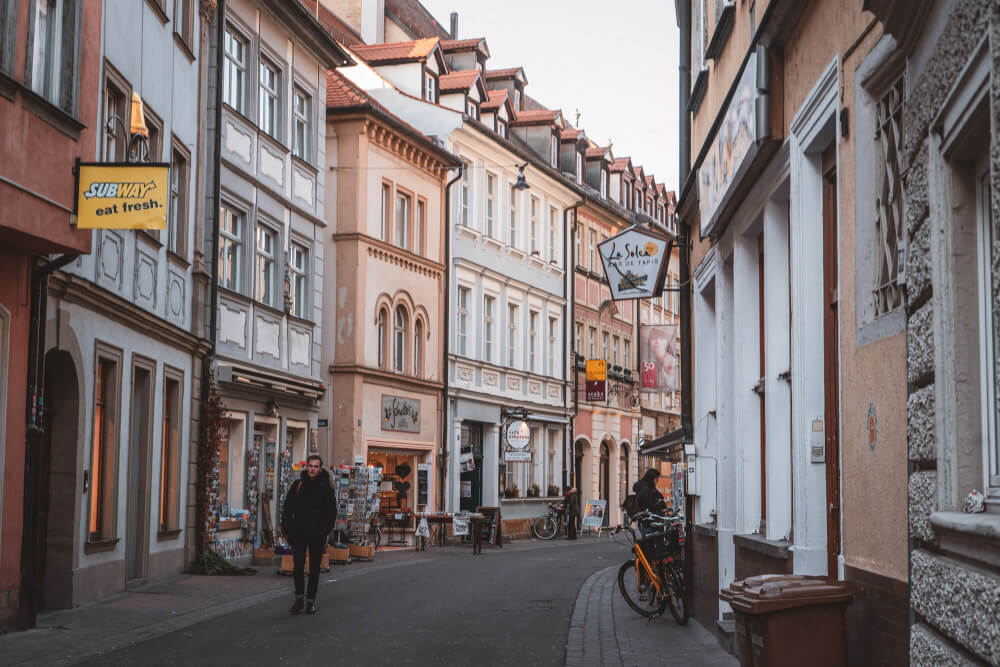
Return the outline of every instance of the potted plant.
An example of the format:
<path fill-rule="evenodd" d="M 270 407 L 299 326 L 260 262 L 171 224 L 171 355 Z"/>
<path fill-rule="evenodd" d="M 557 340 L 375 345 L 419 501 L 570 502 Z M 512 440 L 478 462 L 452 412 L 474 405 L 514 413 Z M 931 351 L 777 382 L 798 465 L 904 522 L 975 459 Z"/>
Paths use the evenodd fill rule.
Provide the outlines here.
<path fill-rule="evenodd" d="M 520 494 L 519 488 L 515 485 L 510 487 L 505 488 L 504 493 L 504 498 L 518 498 Z"/>
<path fill-rule="evenodd" d="M 526 496 L 530 498 L 536 498 L 540 496 L 540 488 L 538 484 L 534 483 L 528 488 Z"/>
<path fill-rule="evenodd" d="M 553 484 L 549 484 L 547 488 L 547 495 L 550 497 L 557 497 L 561 495 L 559 486 Z"/>

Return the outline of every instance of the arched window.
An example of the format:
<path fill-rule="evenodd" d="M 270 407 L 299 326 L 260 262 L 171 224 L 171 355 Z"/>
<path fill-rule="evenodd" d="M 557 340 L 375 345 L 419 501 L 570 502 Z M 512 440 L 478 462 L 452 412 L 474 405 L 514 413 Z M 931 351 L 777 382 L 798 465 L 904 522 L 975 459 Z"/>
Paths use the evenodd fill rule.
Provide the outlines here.
<path fill-rule="evenodd" d="M 422 320 L 418 319 L 415 321 L 414 336 L 413 359 L 413 371 L 415 376 L 422 376 L 423 372 L 422 364 L 423 362 L 422 350 L 423 328 Z"/>
<path fill-rule="evenodd" d="M 387 328 L 387 313 L 384 308 L 379 311 L 377 322 L 378 359 L 378 367 L 384 369 L 386 366 Z"/>
<path fill-rule="evenodd" d="M 405 353 L 407 321 L 407 316 L 403 306 L 397 306 L 394 319 L 394 365 L 393 367 L 396 372 L 404 372 L 405 366 Z"/>

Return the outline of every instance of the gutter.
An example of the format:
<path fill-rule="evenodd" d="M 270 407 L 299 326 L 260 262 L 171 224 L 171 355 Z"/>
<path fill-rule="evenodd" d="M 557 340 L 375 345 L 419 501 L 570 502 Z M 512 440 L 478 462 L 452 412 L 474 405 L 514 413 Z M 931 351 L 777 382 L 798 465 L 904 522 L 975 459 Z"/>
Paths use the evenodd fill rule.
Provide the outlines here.
<path fill-rule="evenodd" d="M 442 425 L 442 445 L 440 454 L 441 482 L 439 486 L 439 511 L 445 511 L 445 490 L 448 468 L 448 458 L 449 454 L 448 443 L 449 408 L 450 400 L 448 395 L 450 382 L 449 358 L 450 340 L 450 310 L 451 242 L 452 226 L 450 222 L 451 216 L 451 187 L 461 178 L 464 168 L 463 164 L 455 176 L 448 181 L 444 189 L 445 245 L 444 270 L 445 280 L 443 319 L 444 327 L 442 339 L 442 372 L 443 386 Z"/>

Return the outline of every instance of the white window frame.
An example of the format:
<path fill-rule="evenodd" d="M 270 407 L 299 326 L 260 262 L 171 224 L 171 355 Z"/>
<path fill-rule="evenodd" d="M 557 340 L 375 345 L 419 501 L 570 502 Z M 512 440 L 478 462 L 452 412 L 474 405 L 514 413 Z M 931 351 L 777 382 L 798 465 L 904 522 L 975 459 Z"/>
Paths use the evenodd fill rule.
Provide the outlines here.
<path fill-rule="evenodd" d="M 550 262 L 557 262 L 559 259 L 559 241 L 557 232 L 559 227 L 559 215 L 558 210 L 554 207 L 549 207 L 549 233 L 548 258 Z"/>
<path fill-rule="evenodd" d="M 589 232 L 589 251 L 590 265 L 589 267 L 591 271 L 597 271 L 597 232 L 592 229 Z"/>
<path fill-rule="evenodd" d="M 261 131 L 275 139 L 279 139 L 281 134 L 282 102 L 282 68 L 272 59 L 262 54 L 258 64 L 258 126 Z M 265 72 L 273 75 L 273 85 L 269 85 L 265 80 Z"/>
<path fill-rule="evenodd" d="M 307 319 L 308 299 L 308 270 L 309 252 L 304 244 L 293 241 L 290 243 L 288 264 L 290 276 L 290 293 L 292 301 L 291 314 L 302 319 Z"/>
<path fill-rule="evenodd" d="M 527 369 L 532 372 L 538 373 L 537 362 L 537 342 L 539 311 L 535 310 L 529 310 L 528 345 L 528 360 Z"/>
<path fill-rule="evenodd" d="M 509 237 L 508 242 L 511 247 L 517 247 L 517 191 L 512 183 L 509 186 Z"/>
<path fill-rule="evenodd" d="M 224 102 L 236 111 L 245 115 L 248 111 L 247 107 L 246 82 L 247 59 L 250 43 L 246 36 L 230 22 L 226 23 L 224 42 L 225 59 L 224 82 Z M 239 46 L 235 51 L 232 46 Z"/>
<path fill-rule="evenodd" d="M 437 100 L 436 95 L 436 80 L 432 73 L 426 70 L 425 71 L 425 100 L 435 104 Z"/>
<path fill-rule="evenodd" d="M 485 226 L 484 233 L 491 238 L 495 238 L 496 230 L 496 226 L 495 222 L 496 216 L 496 192 L 497 176 L 490 172 L 486 172 L 486 201 Z"/>
<path fill-rule="evenodd" d="M 507 365 L 511 368 L 517 368 L 516 346 L 517 336 L 518 304 L 509 302 L 508 305 L 507 329 L 508 327 L 507 342 Z"/>
<path fill-rule="evenodd" d="M 312 98 L 301 86 L 295 86 L 293 90 L 293 155 L 303 160 L 308 161 L 310 157 L 311 139 L 311 102 Z"/>
<path fill-rule="evenodd" d="M 601 197 L 606 199 L 608 195 L 608 175 L 607 171 L 602 168 L 600 172 L 600 191 Z"/>
<path fill-rule="evenodd" d="M 457 286 L 456 311 L 457 316 L 456 337 L 456 346 L 458 354 L 467 355 L 468 321 L 468 298 L 471 290 L 468 286 Z"/>
<path fill-rule="evenodd" d="M 221 207 L 220 216 L 219 267 L 223 266 L 222 258 L 226 256 L 228 250 L 235 249 L 235 255 L 232 267 L 234 275 L 230 276 L 228 271 L 224 272 L 220 270 L 218 276 L 219 284 L 223 287 L 238 293 L 242 291 L 244 233 L 246 225 L 246 213 L 224 202 Z M 224 223 L 228 218 L 234 221 L 233 228 L 235 232 L 224 229 Z M 226 282 L 222 281 L 225 274 Z"/>
<path fill-rule="evenodd" d="M 576 179 L 577 183 L 582 183 L 583 175 L 583 167 L 582 169 L 583 162 L 582 155 L 578 149 L 575 153 L 575 167 Z"/>
<path fill-rule="evenodd" d="M 268 306 L 275 307 L 276 277 L 276 268 L 278 261 L 278 242 L 280 238 L 280 232 L 268 224 L 258 221 L 255 227 L 254 242 L 254 283 L 253 294 L 255 300 Z M 262 268 L 266 268 L 269 280 L 266 292 L 261 288 Z M 270 249 L 261 248 L 261 239 L 270 239 Z"/>
<path fill-rule="evenodd" d="M 552 168 L 558 168 L 558 141 L 555 135 L 553 133 L 550 137 L 550 160 Z"/>
<path fill-rule="evenodd" d="M 597 331 L 595 327 L 589 327 L 588 338 L 588 354 L 587 358 L 591 360 L 597 359 L 595 356 L 596 352 L 596 337 Z"/>
<path fill-rule="evenodd" d="M 493 344 L 495 318 L 494 309 L 496 298 L 490 294 L 485 294 L 482 301 L 483 305 L 483 321 L 484 325 L 483 332 L 483 361 L 492 362 Z"/>
<path fill-rule="evenodd" d="M 579 322 L 575 323 L 574 348 L 574 353 L 580 353 L 583 342 L 583 324 Z"/>
<path fill-rule="evenodd" d="M 397 190 L 395 194 L 394 205 L 393 244 L 405 250 L 409 249 L 409 244 L 410 218 L 413 204 L 411 196 L 407 193 Z"/>
<path fill-rule="evenodd" d="M 34 33 L 31 37 L 32 47 L 30 55 L 31 71 L 31 89 L 58 106 L 61 92 L 59 70 L 61 63 L 63 43 L 62 31 L 64 20 L 63 14 L 66 8 L 64 0 L 50 0 L 54 3 L 51 8 L 45 0 L 34 0 L 31 6 L 33 14 L 31 23 Z M 40 29 L 43 24 L 48 28 L 44 39 L 39 39 Z"/>
<path fill-rule="evenodd" d="M 558 326 L 558 318 L 550 316 L 548 319 L 549 325 L 548 345 L 547 366 L 547 375 L 553 377 L 555 374 L 556 347 Z"/>
<path fill-rule="evenodd" d="M 397 305 L 392 314 L 393 340 L 393 371 L 399 373 L 405 373 L 406 367 L 406 351 L 408 335 L 409 318 L 405 308 L 401 305 Z"/>
<path fill-rule="evenodd" d="M 1000 334 L 994 328 L 995 316 L 993 298 L 992 254 L 995 241 L 993 237 L 994 219 L 991 203 L 992 194 L 989 162 L 985 155 L 976 168 L 976 197 L 978 282 L 980 362 L 980 388 L 983 440 L 984 487 L 993 491 L 1000 486 L 1000 435 L 998 431 L 998 398 L 996 390 L 997 357 Z"/>
<path fill-rule="evenodd" d="M 539 201 L 537 197 L 532 196 L 530 199 L 530 236 L 529 251 L 533 254 L 540 254 L 540 249 L 538 241 L 538 207 Z"/>
<path fill-rule="evenodd" d="M 381 198 L 380 219 L 380 240 L 387 243 L 390 242 L 390 218 L 392 202 L 392 187 L 390 183 L 382 182 Z"/>
<path fill-rule="evenodd" d="M 459 198 L 460 224 L 467 227 L 469 226 L 469 220 L 470 212 L 469 208 L 470 192 L 470 186 L 469 171 L 471 167 L 469 163 L 465 163 L 462 168 L 461 175 L 461 179 L 459 191 Z"/>

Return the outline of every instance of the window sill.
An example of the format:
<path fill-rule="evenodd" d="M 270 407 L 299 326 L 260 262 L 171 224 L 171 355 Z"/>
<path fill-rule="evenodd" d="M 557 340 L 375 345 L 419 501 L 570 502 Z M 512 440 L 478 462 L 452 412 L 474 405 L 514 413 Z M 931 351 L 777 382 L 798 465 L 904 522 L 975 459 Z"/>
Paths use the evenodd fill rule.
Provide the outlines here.
<path fill-rule="evenodd" d="M 154 10 L 154 13 L 164 26 L 169 20 L 165 11 L 165 7 L 160 5 L 159 0 L 147 0 L 147 4 Z"/>
<path fill-rule="evenodd" d="M 158 230 L 149 230 L 141 229 L 136 231 L 138 231 L 137 238 L 142 238 L 147 242 L 156 247 L 157 249 L 162 248 L 163 245 L 160 239 Z"/>
<path fill-rule="evenodd" d="M 178 32 L 173 32 L 173 37 L 176 44 L 188 60 L 193 63 L 196 59 L 196 57 L 191 46 L 184 39 Z"/>
<path fill-rule="evenodd" d="M 522 260 L 526 258 L 527 254 L 523 251 L 509 244 L 506 248 L 508 255 L 515 257 Z"/>
<path fill-rule="evenodd" d="M 20 86 L 18 82 L 10 78 L 8 74 L 4 72 L 0 72 L 0 96 L 4 97 L 12 101 L 16 98 L 16 92 Z"/>
<path fill-rule="evenodd" d="M 733 30 L 735 19 L 735 2 L 729 1 L 722 6 L 721 11 L 715 26 L 712 37 L 705 51 L 705 55 L 706 59 L 717 60 L 721 54 Z"/>
<path fill-rule="evenodd" d="M 791 556 L 791 549 L 792 543 L 787 541 L 769 540 L 758 534 L 734 534 L 733 538 L 735 546 L 759 553 L 771 558 L 783 560 L 788 560 Z"/>
<path fill-rule="evenodd" d="M 1000 515 L 991 512 L 972 514 L 957 512 L 933 512 L 930 517 L 930 522 L 939 536 L 939 544 L 942 550 L 958 554 L 964 557 L 1000 568 Z"/>
<path fill-rule="evenodd" d="M 476 240 L 480 237 L 480 233 L 476 230 L 466 225 L 460 224 L 456 224 L 456 232 L 460 235 L 464 235 L 474 240 Z"/>
<path fill-rule="evenodd" d="M 84 545 L 84 553 L 87 554 L 104 553 L 113 551 L 120 540 L 119 538 L 114 538 L 112 539 L 107 539 L 91 541 L 87 541 Z"/>
<path fill-rule="evenodd" d="M 546 262 L 540 256 L 536 255 L 530 255 L 529 258 L 529 262 L 535 265 L 544 270 L 548 266 Z"/>
<path fill-rule="evenodd" d="M 254 300 L 252 302 L 255 309 L 281 319 L 287 315 L 284 311 L 276 307 Z"/>
<path fill-rule="evenodd" d="M 157 534 L 157 541 L 159 542 L 170 541 L 178 538 L 183 530 L 179 529 L 175 529 L 163 531 L 159 531 Z"/>
<path fill-rule="evenodd" d="M 182 255 L 168 250 L 167 256 L 170 263 L 180 267 L 186 271 L 191 265 L 190 261 Z"/>
<path fill-rule="evenodd" d="M 708 82 L 708 68 L 702 68 L 698 73 L 691 91 L 687 111 L 691 113 L 697 113 L 698 110 L 707 90 Z"/>
<path fill-rule="evenodd" d="M 319 172 L 318 168 L 311 163 L 311 162 L 292 153 L 292 160 L 294 164 L 309 172 L 312 176 L 317 176 Z"/>
<path fill-rule="evenodd" d="M 315 323 L 307 319 L 288 313 L 287 315 L 289 323 L 296 324 L 303 327 L 310 328 L 315 327 Z"/>
<path fill-rule="evenodd" d="M 291 153 L 290 149 L 278 138 L 271 135 L 263 129 L 258 127 L 258 135 L 261 140 L 271 145 L 272 148 L 281 152 L 283 157 L 290 155 Z"/>
<path fill-rule="evenodd" d="M 503 250 L 504 245 L 501 241 L 490 236 L 483 235 L 484 246 L 492 246 L 498 250 Z"/>
<path fill-rule="evenodd" d="M 21 86 L 23 106 L 44 121 L 75 141 L 79 141 L 79 135 L 87 126 L 65 111 L 48 100 L 27 87 Z"/>

